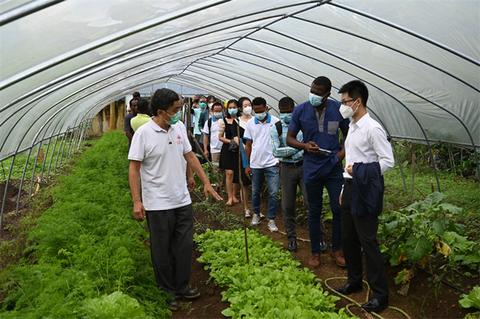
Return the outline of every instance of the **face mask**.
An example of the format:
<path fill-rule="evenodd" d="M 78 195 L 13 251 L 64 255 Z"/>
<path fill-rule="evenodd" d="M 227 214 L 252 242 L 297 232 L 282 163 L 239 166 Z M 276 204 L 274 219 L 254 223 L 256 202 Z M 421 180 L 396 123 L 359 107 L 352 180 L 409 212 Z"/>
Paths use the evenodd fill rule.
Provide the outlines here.
<path fill-rule="evenodd" d="M 238 111 L 238 109 L 236 108 L 231 108 L 233 109 L 228 109 L 228 113 L 232 116 L 236 116 Z"/>
<path fill-rule="evenodd" d="M 310 104 L 311 104 L 316 107 L 317 106 L 319 106 L 322 102 L 324 98 L 323 96 L 316 95 L 312 93 L 309 93 L 309 100 Z"/>
<path fill-rule="evenodd" d="M 281 113 L 280 116 L 281 121 L 287 124 L 289 124 L 291 120 L 292 116 L 292 113 Z"/>
<path fill-rule="evenodd" d="M 251 106 L 247 106 L 243 108 L 243 113 L 247 115 L 251 115 L 252 111 L 252 107 Z"/>
<path fill-rule="evenodd" d="M 213 103 L 208 103 L 208 107 L 211 108 L 213 105 Z"/>
<path fill-rule="evenodd" d="M 343 118 L 345 119 L 353 117 L 353 116 L 356 112 L 358 110 L 358 106 L 357 108 L 354 112 L 353 108 L 350 107 L 344 104 L 342 104 L 339 110 Z"/>
<path fill-rule="evenodd" d="M 199 105 L 202 110 L 204 110 L 207 106 L 208 105 L 204 102 L 200 102 Z"/>
<path fill-rule="evenodd" d="M 179 110 L 176 114 L 171 117 L 170 116 L 169 124 L 172 125 L 176 124 L 180 119 L 181 115 L 181 113 Z"/>
<path fill-rule="evenodd" d="M 216 119 L 218 119 L 222 118 L 222 114 L 223 116 L 222 112 L 214 112 L 213 115 Z"/>
<path fill-rule="evenodd" d="M 262 112 L 264 113 L 255 114 L 255 118 L 260 121 L 262 121 L 266 118 L 267 114 L 267 112 Z"/>

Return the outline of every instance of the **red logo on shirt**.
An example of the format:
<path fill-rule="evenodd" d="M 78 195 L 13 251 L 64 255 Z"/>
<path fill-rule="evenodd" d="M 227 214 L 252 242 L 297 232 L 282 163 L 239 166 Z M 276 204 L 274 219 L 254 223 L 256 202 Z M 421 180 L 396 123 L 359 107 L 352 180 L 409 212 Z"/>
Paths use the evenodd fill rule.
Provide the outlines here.
<path fill-rule="evenodd" d="M 176 142 L 177 144 L 181 144 L 182 142 L 181 136 L 179 135 L 177 135 L 177 141 Z"/>

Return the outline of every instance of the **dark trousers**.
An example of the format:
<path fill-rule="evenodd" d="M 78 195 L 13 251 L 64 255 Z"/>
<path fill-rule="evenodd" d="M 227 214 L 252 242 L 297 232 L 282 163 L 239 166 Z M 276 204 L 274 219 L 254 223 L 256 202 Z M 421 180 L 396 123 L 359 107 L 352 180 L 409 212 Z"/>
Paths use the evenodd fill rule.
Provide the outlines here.
<path fill-rule="evenodd" d="M 369 284 L 373 292 L 373 297 L 382 300 L 388 300 L 388 287 L 385 273 L 384 260 L 379 248 L 379 245 L 377 240 L 378 216 L 368 215 L 359 217 L 354 216 L 350 213 L 351 201 L 351 181 L 346 180 L 343 193 L 342 206 L 342 236 L 343 248 L 348 274 L 348 282 L 354 284 L 361 283 L 363 276 L 362 247 L 366 257 L 367 279 Z"/>
<path fill-rule="evenodd" d="M 281 197 L 281 205 L 287 236 L 289 240 L 296 239 L 296 203 L 297 187 L 301 188 L 304 198 L 304 202 L 307 203 L 307 197 L 304 183 L 303 182 L 303 165 L 296 166 L 295 164 L 280 163 Z"/>
<path fill-rule="evenodd" d="M 343 171 L 341 166 L 337 165 L 332 170 L 329 176 L 317 179 L 316 181 L 305 183 L 308 199 L 308 221 L 311 244 L 311 251 L 314 255 L 320 253 L 321 249 L 320 244 L 324 239 L 324 231 L 321 220 L 323 204 L 323 191 L 324 187 L 327 188 L 331 208 L 333 216 L 332 227 L 332 250 L 334 251 L 342 249 L 341 238 L 341 212 L 339 202 L 339 197 L 343 182 Z"/>
<path fill-rule="evenodd" d="M 193 244 L 193 219 L 192 204 L 186 206 L 169 210 L 153 211 L 147 211 L 146 214 L 150 235 L 150 243 L 152 262 L 157 283 L 160 288 L 171 294 L 180 293 L 184 291 L 188 288 L 191 272 L 191 264 Z"/>

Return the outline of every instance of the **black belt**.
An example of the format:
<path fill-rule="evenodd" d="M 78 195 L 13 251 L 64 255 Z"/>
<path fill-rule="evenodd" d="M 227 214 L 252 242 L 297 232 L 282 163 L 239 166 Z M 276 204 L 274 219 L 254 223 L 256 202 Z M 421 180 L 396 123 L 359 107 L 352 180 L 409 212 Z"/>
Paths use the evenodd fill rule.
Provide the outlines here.
<path fill-rule="evenodd" d="M 303 160 L 296 162 L 281 162 L 282 165 L 292 167 L 299 167 L 303 165 Z"/>

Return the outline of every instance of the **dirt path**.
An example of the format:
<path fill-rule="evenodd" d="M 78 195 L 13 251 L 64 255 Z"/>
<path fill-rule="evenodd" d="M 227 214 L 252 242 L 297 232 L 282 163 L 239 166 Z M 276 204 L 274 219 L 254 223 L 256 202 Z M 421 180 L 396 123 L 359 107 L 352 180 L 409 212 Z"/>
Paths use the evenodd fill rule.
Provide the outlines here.
<path fill-rule="evenodd" d="M 390 304 L 406 311 L 412 319 L 423 318 L 441 319 L 446 318 L 463 318 L 466 313 L 458 305 L 459 292 L 443 285 L 438 291 L 436 296 L 431 286 L 427 275 L 420 273 L 414 278 L 407 297 L 399 295 L 396 291 L 399 287 L 394 284 L 393 279 L 398 270 L 387 266 L 387 275 L 389 279 L 390 295 Z M 182 310 L 174 313 L 173 318 L 224 318 L 220 312 L 229 305 L 221 301 L 221 289 L 208 281 L 209 275 L 196 260 L 197 252 L 193 262 L 192 282 L 202 291 L 202 297 L 190 303 L 184 303 Z M 303 266 L 310 268 L 322 281 L 331 277 L 346 276 L 346 271 L 336 266 L 333 260 L 328 253 L 322 254 L 320 267 L 313 269 L 307 265 L 310 254 L 310 242 L 299 241 L 298 251 L 292 255 L 299 260 Z M 262 233 L 279 242 L 286 248 L 287 240 L 285 235 L 268 231 L 266 221 L 262 220 L 258 228 Z M 309 240 L 308 227 L 304 225 L 297 225 L 297 237 Z M 399 314 L 389 309 L 381 313 L 385 319 L 404 318 Z M 242 208 L 239 204 L 231 208 L 231 212 L 242 217 Z M 280 231 L 285 232 L 281 213 L 276 220 Z M 366 292 L 352 295 L 356 301 L 363 302 Z M 332 281 L 331 286 L 340 286 L 343 281 Z M 338 307 L 343 307 L 348 303 L 342 300 L 338 302 Z M 356 315 L 362 318 L 368 318 L 360 312 L 355 311 Z M 330 230 L 330 223 L 326 222 L 327 235 Z M 196 216 L 201 222 L 201 212 L 197 212 Z M 327 242 L 331 237 L 327 236 Z"/>

